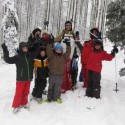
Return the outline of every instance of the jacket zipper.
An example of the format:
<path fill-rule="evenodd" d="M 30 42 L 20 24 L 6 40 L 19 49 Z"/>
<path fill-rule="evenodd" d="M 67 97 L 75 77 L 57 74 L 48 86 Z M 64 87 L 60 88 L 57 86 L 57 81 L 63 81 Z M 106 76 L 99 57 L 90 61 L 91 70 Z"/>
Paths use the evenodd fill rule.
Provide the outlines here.
<path fill-rule="evenodd" d="M 26 55 L 25 56 L 25 57 L 28 69 L 28 80 L 30 80 L 30 76 L 29 78 L 30 75 L 29 70 L 29 66 Z"/>
<path fill-rule="evenodd" d="M 21 78 L 23 74 L 23 69 L 22 67 L 21 74 Z"/>

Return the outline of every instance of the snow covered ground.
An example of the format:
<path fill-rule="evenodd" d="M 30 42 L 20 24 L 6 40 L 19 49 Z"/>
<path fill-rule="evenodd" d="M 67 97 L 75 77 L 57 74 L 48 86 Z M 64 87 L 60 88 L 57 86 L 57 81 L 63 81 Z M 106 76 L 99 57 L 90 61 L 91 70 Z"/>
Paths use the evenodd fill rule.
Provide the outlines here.
<path fill-rule="evenodd" d="M 115 60 L 114 58 L 112 62 L 103 62 L 102 78 L 101 83 L 102 88 L 101 91 L 101 99 L 99 99 L 84 97 L 85 93 L 85 89 L 81 87 L 82 83 L 78 82 L 78 88 L 75 92 L 69 91 L 64 94 L 62 94 L 63 103 L 62 104 L 58 104 L 55 102 L 49 104 L 47 103 L 42 104 L 38 104 L 34 101 L 30 102 L 30 111 L 26 110 L 27 109 L 22 109 L 20 113 L 16 115 L 13 114 L 11 106 L 13 99 L 15 91 L 15 75 L 16 77 L 15 70 L 15 65 L 4 64 L 0 61 L 0 125 L 41 125 L 95 125 L 125 125 L 125 76 L 123 77 L 119 77 L 119 74 L 115 75 Z M 118 74 L 119 69 L 125 66 L 123 62 L 125 55 L 123 55 L 123 51 L 122 51 L 117 54 L 116 60 L 117 66 L 117 72 Z M 109 52 L 111 51 L 112 47 L 111 43 L 106 43 L 105 45 L 105 49 Z M 118 88 L 119 90 L 117 94 L 113 89 L 115 89 L 115 83 L 118 82 Z M 32 81 L 31 90 L 32 92 L 33 84 L 34 84 Z M 43 96 L 44 99 L 47 96 Z M 29 97 L 30 99 L 30 94 Z"/>

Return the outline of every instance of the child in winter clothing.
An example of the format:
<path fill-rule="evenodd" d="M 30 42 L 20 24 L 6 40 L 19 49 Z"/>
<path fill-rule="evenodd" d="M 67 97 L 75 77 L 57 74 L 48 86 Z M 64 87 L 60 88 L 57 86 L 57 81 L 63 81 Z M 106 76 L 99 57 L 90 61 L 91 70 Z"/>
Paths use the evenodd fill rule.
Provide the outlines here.
<path fill-rule="evenodd" d="M 5 62 L 11 64 L 15 64 L 16 66 L 16 90 L 12 106 L 14 108 L 13 112 L 16 113 L 20 108 L 20 107 L 24 106 L 25 107 L 29 105 L 27 105 L 28 103 L 28 96 L 30 88 L 30 84 L 33 77 L 33 58 L 29 52 L 28 51 L 28 47 L 26 42 L 21 42 L 19 45 L 19 53 L 16 55 L 12 57 L 9 57 L 9 53 L 6 45 L 4 44 L 2 44 L 2 46 L 4 57 Z"/>
<path fill-rule="evenodd" d="M 89 39 L 87 38 L 84 43 L 83 46 L 79 43 L 81 42 L 76 42 L 77 45 L 81 51 L 81 57 L 82 69 L 82 73 L 84 76 L 84 83 L 83 87 L 86 88 L 87 88 L 88 84 L 88 75 L 87 62 L 91 52 L 93 48 L 94 40 L 95 39 L 99 38 L 97 37 L 101 38 L 101 36 L 99 36 L 100 33 L 98 29 L 97 28 L 93 28 L 89 31 L 93 34 L 90 34 L 90 38 L 92 39 Z"/>
<path fill-rule="evenodd" d="M 62 84 L 62 93 L 64 93 L 68 90 L 71 90 L 73 85 L 73 82 L 77 82 L 76 81 L 76 78 L 75 80 L 71 78 L 73 77 L 71 77 L 72 71 L 71 73 L 72 69 L 72 61 L 74 57 L 73 56 L 75 51 L 75 47 L 76 49 L 74 38 L 75 40 L 75 34 L 72 29 L 72 22 L 70 21 L 66 21 L 65 24 L 65 28 L 57 37 L 56 36 L 54 41 L 57 42 L 61 42 L 61 44 L 63 47 L 65 53 L 66 46 L 63 42 L 63 41 L 68 39 L 70 43 L 71 48 L 71 52 L 69 57 L 65 63 L 65 67 L 64 72 Z M 75 74 L 77 74 L 76 72 Z M 77 76 L 76 77 L 77 79 Z M 74 83 L 75 84 L 77 83 Z"/>
<path fill-rule="evenodd" d="M 46 49 L 45 47 L 41 47 L 40 52 L 40 53 L 34 60 L 34 65 L 35 79 L 35 85 L 33 89 L 32 96 L 38 101 L 36 102 L 40 102 L 42 99 L 42 94 L 44 89 L 45 89 L 47 83 L 48 71 L 49 73 L 48 66 L 48 61 L 46 53 Z"/>
<path fill-rule="evenodd" d="M 54 101 L 58 101 L 56 102 L 60 103 L 63 101 L 60 99 L 61 95 L 61 88 L 63 77 L 65 65 L 65 62 L 68 58 L 70 54 L 71 50 L 70 44 L 69 42 L 65 42 L 65 43 L 67 46 L 66 52 L 64 54 L 63 52 L 63 48 L 60 43 L 55 43 L 55 45 L 53 49 L 52 48 L 52 43 L 48 44 L 47 47 L 47 54 L 49 62 L 49 84 L 48 93 L 48 97 L 47 101 L 51 102 L 52 100 Z"/>
<path fill-rule="evenodd" d="M 91 97 L 100 98 L 100 94 L 101 88 L 100 83 L 101 77 L 102 61 L 104 60 L 111 61 L 114 57 L 116 52 L 117 54 L 118 50 L 116 47 L 113 49 L 111 54 L 109 54 L 105 51 L 103 50 L 103 46 L 101 41 L 99 40 L 95 40 L 94 47 L 93 45 L 93 50 L 90 55 L 87 62 L 88 76 L 88 86 L 86 92 L 86 96 Z"/>

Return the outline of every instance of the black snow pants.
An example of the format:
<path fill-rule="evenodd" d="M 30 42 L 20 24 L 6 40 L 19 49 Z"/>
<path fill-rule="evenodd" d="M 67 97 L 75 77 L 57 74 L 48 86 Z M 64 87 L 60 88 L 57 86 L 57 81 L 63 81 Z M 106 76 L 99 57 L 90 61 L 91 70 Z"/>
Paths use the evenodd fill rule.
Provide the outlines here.
<path fill-rule="evenodd" d="M 86 96 L 91 97 L 100 98 L 101 86 L 100 87 L 101 74 L 100 73 L 89 70 L 88 73 L 88 86 L 86 90 Z"/>
<path fill-rule="evenodd" d="M 38 98 L 42 98 L 42 94 L 44 89 L 45 89 L 47 83 L 47 79 L 39 79 L 35 78 L 35 83 L 32 93 L 33 96 Z"/>

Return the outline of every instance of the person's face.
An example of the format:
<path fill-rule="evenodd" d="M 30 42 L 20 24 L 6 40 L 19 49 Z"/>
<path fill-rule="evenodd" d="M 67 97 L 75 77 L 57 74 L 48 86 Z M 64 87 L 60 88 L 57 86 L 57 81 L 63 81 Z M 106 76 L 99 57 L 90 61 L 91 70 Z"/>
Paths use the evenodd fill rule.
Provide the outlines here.
<path fill-rule="evenodd" d="M 42 36 L 44 39 L 48 34 L 47 33 L 43 33 Z"/>
<path fill-rule="evenodd" d="M 45 51 L 41 51 L 40 54 L 43 58 L 45 55 Z"/>
<path fill-rule="evenodd" d="M 96 37 L 97 34 L 97 31 L 95 30 L 94 29 L 93 33 Z"/>
<path fill-rule="evenodd" d="M 41 33 L 42 32 L 38 31 L 35 33 L 35 37 L 39 36 L 40 37 L 41 37 Z"/>
<path fill-rule="evenodd" d="M 27 47 L 23 47 L 22 50 L 22 51 L 26 53 L 27 51 L 28 53 L 28 48 Z"/>
<path fill-rule="evenodd" d="M 95 45 L 95 49 L 99 50 L 101 47 L 101 45 L 97 44 Z"/>
<path fill-rule="evenodd" d="M 61 49 L 57 49 L 56 52 L 57 53 L 61 54 L 62 52 L 62 50 Z"/>
<path fill-rule="evenodd" d="M 67 23 L 65 27 L 67 31 L 70 31 L 72 27 L 73 26 L 69 23 Z"/>

